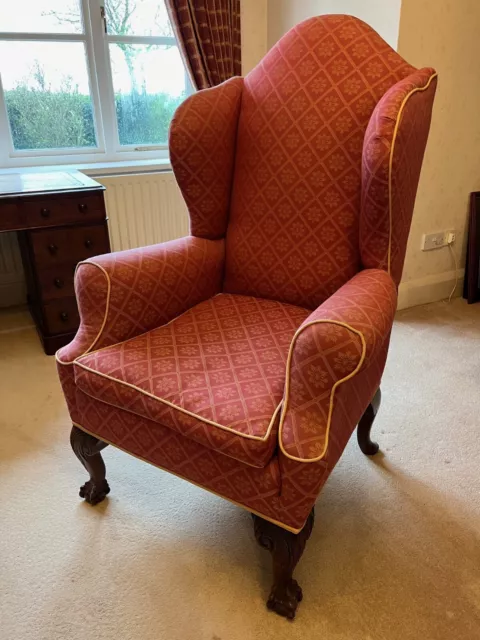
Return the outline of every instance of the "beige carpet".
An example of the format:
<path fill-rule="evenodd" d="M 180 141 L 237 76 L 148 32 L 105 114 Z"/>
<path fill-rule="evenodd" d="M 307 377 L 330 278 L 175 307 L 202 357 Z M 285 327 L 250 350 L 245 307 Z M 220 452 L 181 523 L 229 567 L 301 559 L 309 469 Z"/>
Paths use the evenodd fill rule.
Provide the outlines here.
<path fill-rule="evenodd" d="M 0 396 L 0 635 L 3 640 L 181 640 L 317 639 L 334 640 L 472 640 L 480 638 L 480 304 L 470 307 L 460 300 L 399 312 L 383 386 L 384 401 L 374 430 L 383 450 L 373 461 L 362 456 L 353 439 L 318 501 L 316 527 L 296 575 L 306 594 L 293 624 L 266 611 L 264 603 L 270 583 L 269 557 L 254 543 L 250 515 L 229 503 L 109 447 L 105 453 L 112 492 L 109 499 L 94 509 L 80 501 L 76 492 L 85 475 L 68 447 L 69 423 L 52 359 L 43 355 L 33 329 L 5 333 L 12 318 L 0 318 Z"/>

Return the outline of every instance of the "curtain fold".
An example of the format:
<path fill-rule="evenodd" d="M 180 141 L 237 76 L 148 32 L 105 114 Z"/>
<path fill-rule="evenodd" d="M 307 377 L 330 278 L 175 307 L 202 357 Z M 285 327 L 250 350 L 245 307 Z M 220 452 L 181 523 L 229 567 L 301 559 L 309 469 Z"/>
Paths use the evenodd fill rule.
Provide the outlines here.
<path fill-rule="evenodd" d="M 186 67 L 193 85 L 197 89 L 203 89 L 215 86 L 232 77 L 241 74 L 240 0 L 165 0 L 165 2 Z"/>

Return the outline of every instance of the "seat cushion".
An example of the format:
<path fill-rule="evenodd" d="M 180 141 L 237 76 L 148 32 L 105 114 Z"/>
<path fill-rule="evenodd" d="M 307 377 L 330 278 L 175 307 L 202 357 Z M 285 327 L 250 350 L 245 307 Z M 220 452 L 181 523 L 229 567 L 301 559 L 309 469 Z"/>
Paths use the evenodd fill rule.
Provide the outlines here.
<path fill-rule="evenodd" d="M 286 361 L 290 343 L 297 328 L 310 312 L 306 309 L 278 302 L 231 294 L 219 294 L 189 310 L 166 325 L 125 342 L 90 353 L 77 359 L 74 363 L 76 384 L 81 391 L 108 404 L 124 409 L 175 430 L 184 436 L 205 446 L 257 467 L 266 466 L 276 448 L 279 412 L 284 390 Z"/>

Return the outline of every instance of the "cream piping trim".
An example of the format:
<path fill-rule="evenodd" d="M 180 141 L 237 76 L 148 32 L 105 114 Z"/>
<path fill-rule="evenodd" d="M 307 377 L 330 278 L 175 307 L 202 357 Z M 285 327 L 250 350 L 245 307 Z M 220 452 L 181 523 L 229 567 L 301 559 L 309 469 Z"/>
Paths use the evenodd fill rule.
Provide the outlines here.
<path fill-rule="evenodd" d="M 93 353 L 97 353 L 101 351 L 114 348 L 122 344 L 124 344 L 150 332 L 152 330 L 147 330 L 140 334 L 131 337 L 114 344 L 110 344 L 95 350 L 92 350 L 102 334 L 108 317 L 110 302 L 111 281 L 108 273 L 102 266 L 90 261 L 83 261 L 77 265 L 76 271 L 81 264 L 92 264 L 102 270 L 107 280 L 108 287 L 107 294 L 107 307 L 102 325 L 94 341 L 87 350 L 78 356 L 74 360 L 67 362 L 62 361 L 57 357 L 58 351 L 56 352 L 55 357 L 57 362 L 63 365 L 67 365 L 74 364 L 77 359 Z M 163 327 L 169 325 L 182 316 L 191 310 L 186 308 L 186 310 L 169 321 L 159 326 Z M 211 297 L 215 297 L 221 294 L 220 292 Z"/>
<path fill-rule="evenodd" d="M 243 433 L 205 418 L 176 405 L 168 400 L 158 397 L 149 392 L 142 389 L 128 382 L 122 381 L 88 367 L 76 359 L 73 364 L 89 372 L 137 391 L 144 395 L 164 404 L 185 414 L 207 424 L 235 434 L 244 438 L 265 442 L 268 438 L 275 422 L 276 417 L 283 402 L 279 403 L 274 411 L 265 435 L 262 437 Z M 104 404 L 110 404 L 106 402 Z"/>
<path fill-rule="evenodd" d="M 138 459 L 188 482 L 210 493 L 228 501 L 236 506 L 256 515 L 282 528 L 295 534 L 301 533 L 304 525 L 300 528 L 296 529 L 285 524 L 257 511 L 242 504 L 237 502 L 234 500 L 216 492 L 211 489 L 193 481 L 188 478 L 159 465 L 130 452 L 116 444 L 88 430 L 81 425 L 75 422 L 72 422 L 73 425 L 92 436 Z"/>
<path fill-rule="evenodd" d="M 83 261 L 78 263 L 75 272 L 75 277 L 78 269 L 83 265 L 91 265 L 96 267 L 101 270 L 105 277 L 107 282 L 107 293 L 105 313 L 101 326 L 94 340 L 82 355 L 86 355 L 92 350 L 102 334 L 105 327 L 109 311 L 111 291 L 111 281 L 108 273 L 102 266 L 95 262 L 91 261 Z M 62 361 L 58 356 L 58 350 L 55 355 L 55 358 L 58 363 L 62 365 L 69 365 L 74 363 L 75 359 L 71 361 Z"/>
<path fill-rule="evenodd" d="M 366 355 L 366 342 L 362 333 L 346 323 L 341 321 L 321 319 L 309 322 L 298 329 L 293 338 L 290 347 L 287 361 L 285 391 L 285 397 L 279 427 L 279 445 L 282 452 L 286 457 L 297 462 L 308 463 L 318 462 L 323 459 L 328 448 L 329 435 L 333 410 L 335 392 L 337 387 L 355 376 L 360 370 L 364 363 Z M 335 383 L 331 389 L 324 448 L 321 454 L 315 458 L 302 458 L 294 456 L 288 453 L 283 446 L 282 435 L 283 425 L 288 409 L 290 386 L 290 374 L 291 364 L 295 343 L 300 334 L 308 327 L 313 325 L 326 323 L 333 324 L 343 327 L 360 337 L 362 347 L 362 352 L 360 360 L 355 370 Z"/>
<path fill-rule="evenodd" d="M 113 349 L 123 344 L 125 344 L 160 328 L 166 327 L 174 322 L 179 318 L 191 311 L 191 307 L 184 311 L 167 322 L 152 329 L 148 329 L 139 334 L 137 334 L 131 337 L 116 343 L 106 345 L 106 346 L 86 352 L 76 357 L 72 363 L 75 363 L 76 360 L 82 358 L 87 355 L 95 354 L 109 349 Z M 211 297 L 213 298 L 216 297 L 222 293 L 218 293 Z"/>
<path fill-rule="evenodd" d="M 432 82 L 439 74 L 434 73 L 429 79 L 425 86 L 415 88 L 408 93 L 403 100 L 398 113 L 395 125 L 390 153 L 389 164 L 388 186 L 389 194 L 389 235 L 388 258 L 388 272 L 391 276 L 391 251 L 392 243 L 393 221 L 393 191 L 392 186 L 393 164 L 395 145 L 402 114 L 407 102 L 411 96 L 417 92 L 427 90 Z"/>
<path fill-rule="evenodd" d="M 82 389 L 80 389 L 80 393 L 84 394 L 95 401 L 131 414 L 150 421 L 173 432 L 178 435 L 187 438 L 182 433 L 161 423 L 158 423 L 144 415 L 116 404 L 99 399 Z M 250 463 L 244 460 L 240 460 L 221 450 L 214 449 L 200 442 L 193 440 L 205 448 L 230 458 L 231 459 L 256 469 L 264 468 L 264 466 L 258 466 Z M 278 410 L 280 406 L 275 410 L 278 411 Z"/>

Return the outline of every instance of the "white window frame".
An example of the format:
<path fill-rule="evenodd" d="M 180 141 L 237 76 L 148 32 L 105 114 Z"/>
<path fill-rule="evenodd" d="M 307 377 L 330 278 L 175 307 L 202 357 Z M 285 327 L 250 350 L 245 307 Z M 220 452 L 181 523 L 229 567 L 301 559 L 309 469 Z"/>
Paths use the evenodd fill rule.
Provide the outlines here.
<path fill-rule="evenodd" d="M 54 165 L 87 165 L 93 163 L 128 163 L 133 161 L 168 162 L 168 146 L 155 144 L 147 145 L 120 145 L 118 126 L 115 108 L 115 99 L 110 61 L 109 44 L 117 42 L 132 44 L 142 44 L 178 46 L 175 37 L 153 36 L 119 36 L 106 33 L 103 11 L 104 0 L 80 0 L 84 29 L 84 33 L 48 33 L 0 32 L 0 41 L 80 42 L 84 44 L 93 110 L 97 147 L 27 150 L 15 150 L 7 112 L 6 103 L 0 75 L 0 170 L 19 167 Z M 193 88 L 185 71 L 187 93 L 193 92 Z"/>

